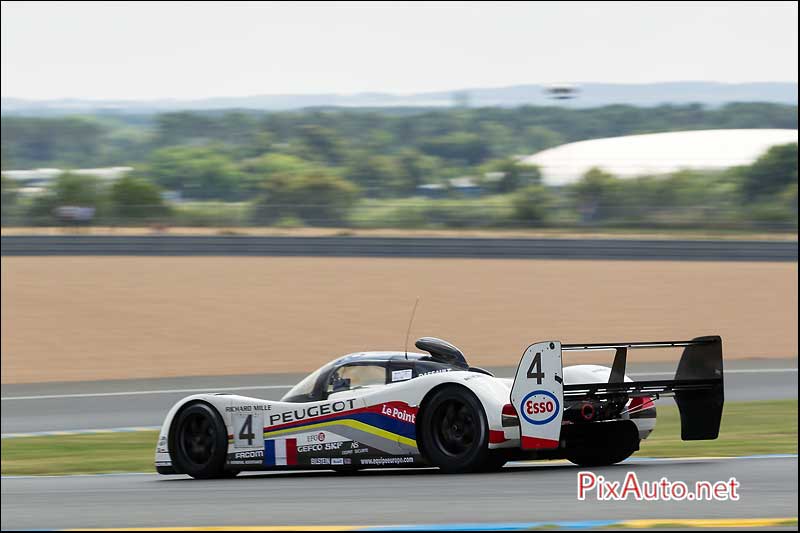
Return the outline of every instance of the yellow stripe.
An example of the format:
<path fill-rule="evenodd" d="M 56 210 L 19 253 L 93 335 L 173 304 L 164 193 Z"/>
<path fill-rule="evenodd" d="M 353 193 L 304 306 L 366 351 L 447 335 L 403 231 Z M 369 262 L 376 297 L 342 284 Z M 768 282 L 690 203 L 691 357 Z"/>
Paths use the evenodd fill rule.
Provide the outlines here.
<path fill-rule="evenodd" d="M 791 526 L 797 524 L 797 517 L 792 518 L 732 518 L 728 519 L 724 518 L 710 519 L 657 519 L 629 520 L 619 523 L 625 527 L 636 528 L 650 528 L 658 526 L 677 526 L 701 528 L 723 528 L 742 527 L 746 528 L 761 527 L 772 527 L 782 525 Z"/>
<path fill-rule="evenodd" d="M 323 422 L 304 426 L 268 432 L 264 432 L 264 438 L 270 438 L 279 435 L 302 432 L 309 430 L 338 425 L 343 425 L 387 439 L 399 442 L 415 448 L 417 447 L 416 441 L 358 421 L 349 419 L 342 419 L 333 421 Z"/>

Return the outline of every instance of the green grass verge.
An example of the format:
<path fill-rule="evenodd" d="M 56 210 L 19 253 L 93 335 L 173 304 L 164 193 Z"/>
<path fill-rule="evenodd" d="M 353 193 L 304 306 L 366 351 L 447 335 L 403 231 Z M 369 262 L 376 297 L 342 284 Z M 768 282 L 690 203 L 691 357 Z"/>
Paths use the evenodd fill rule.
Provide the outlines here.
<path fill-rule="evenodd" d="M 6 439 L 2 440 L 2 475 L 61 474 L 126 472 L 154 472 L 154 452 L 158 435 L 157 431 L 110 433 L 78 435 L 32 437 Z"/>
<path fill-rule="evenodd" d="M 686 442 L 680 440 L 680 425 L 676 407 L 659 407 L 657 427 L 651 438 L 645 441 L 637 455 L 655 457 L 688 456 L 733 456 L 775 453 L 797 453 L 798 433 L 798 405 L 796 400 L 726 403 L 719 440 Z M 154 449 L 157 438 L 157 431 L 37 437 L 6 439 L 2 441 L 2 475 L 57 474 L 128 472 L 153 472 Z"/>
<path fill-rule="evenodd" d="M 719 439 L 707 441 L 681 441 L 680 436 L 680 421 L 677 407 L 673 406 L 659 407 L 656 428 L 651 436 L 643 442 L 637 455 L 655 457 L 686 456 L 736 456 L 758 454 L 787 453 L 797 453 L 798 445 L 798 400 L 782 400 L 778 401 L 739 402 L 725 403 Z"/>

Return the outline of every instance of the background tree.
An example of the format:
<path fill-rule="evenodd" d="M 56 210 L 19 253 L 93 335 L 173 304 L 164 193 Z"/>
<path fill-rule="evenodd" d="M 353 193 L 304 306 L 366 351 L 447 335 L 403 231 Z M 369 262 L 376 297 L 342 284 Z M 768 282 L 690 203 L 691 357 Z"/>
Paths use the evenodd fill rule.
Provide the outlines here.
<path fill-rule="evenodd" d="M 530 185 L 516 192 L 511 200 L 515 218 L 528 226 L 544 226 L 551 217 L 551 211 L 554 200 L 551 193 L 544 187 L 540 185 Z"/>
<path fill-rule="evenodd" d="M 0 216 L 3 225 L 6 225 L 13 221 L 16 214 L 16 209 L 18 197 L 19 196 L 17 184 L 11 179 L 4 175 L 0 175 Z"/>
<path fill-rule="evenodd" d="M 161 220 L 168 214 L 168 209 L 164 201 L 160 190 L 155 184 L 141 177 L 126 176 L 116 181 L 111 187 L 110 194 L 111 205 L 115 216 L 126 221 L 136 223 L 143 223 Z"/>
<path fill-rule="evenodd" d="M 610 218 L 614 215 L 615 206 L 619 206 L 619 180 L 612 175 L 598 168 L 592 168 L 586 172 L 580 181 L 572 186 L 572 191 L 577 199 L 578 209 L 584 222 L 588 222 Z"/>
<path fill-rule="evenodd" d="M 213 147 L 170 147 L 160 149 L 153 153 L 146 172 L 162 187 L 180 193 L 183 197 L 193 199 L 210 199 L 233 200 L 239 198 L 240 188 L 239 172 L 232 160 L 219 150 Z"/>
<path fill-rule="evenodd" d="M 409 148 L 404 148 L 398 154 L 396 158 L 397 163 L 401 169 L 402 175 L 396 186 L 394 191 L 399 195 L 414 195 L 418 186 L 429 182 L 436 181 L 442 172 L 443 163 L 440 159 L 426 155 L 415 149 Z"/>
<path fill-rule="evenodd" d="M 542 178 L 541 171 L 537 166 L 524 164 L 513 158 L 508 158 L 489 162 L 481 167 L 484 188 L 491 192 L 500 194 L 512 192 L 520 188 L 530 185 L 540 185 Z"/>
<path fill-rule="evenodd" d="M 543 150 L 557 146 L 564 143 L 564 138 L 558 133 L 546 127 L 540 126 L 529 126 L 524 129 L 522 135 L 524 146 L 523 153 L 530 154 Z"/>
<path fill-rule="evenodd" d="M 296 174 L 276 174 L 264 181 L 263 188 L 264 192 L 255 203 L 253 212 L 255 222 L 262 224 L 271 224 L 287 217 L 295 217 L 307 223 L 323 226 L 335 225 L 342 222 L 358 197 L 358 187 L 334 173 L 317 168 L 308 168 Z"/>
<path fill-rule="evenodd" d="M 427 154 L 459 162 L 468 165 L 474 165 L 479 163 L 485 159 L 490 155 L 490 150 L 485 140 L 475 134 L 464 132 L 457 132 L 441 136 L 424 140 L 420 145 L 421 150 Z"/>
<path fill-rule="evenodd" d="M 33 225 L 51 225 L 55 223 L 72 222 L 92 223 L 103 219 L 109 212 L 108 189 L 106 184 L 97 177 L 66 172 L 58 176 L 48 187 L 46 191 L 33 197 L 27 210 L 27 218 Z M 88 209 L 91 215 L 81 219 L 75 218 L 74 213 L 64 214 L 60 210 Z"/>
<path fill-rule="evenodd" d="M 679 130 L 733 128 L 797 128 L 797 106 L 759 103 L 737 103 L 710 109 L 699 105 L 666 105 L 644 108 L 622 105 L 585 109 L 527 106 L 515 108 L 442 109 L 348 109 L 332 111 L 307 110 L 286 112 L 234 111 L 177 112 L 158 114 L 99 115 L 90 117 L 29 117 L 5 116 L 1 118 L 3 164 L 13 161 L 16 169 L 68 166 L 78 168 L 139 163 L 149 159 L 151 151 L 174 146 L 196 147 L 215 146 L 229 157 L 236 159 L 253 157 L 266 152 L 287 150 L 303 158 L 337 167 L 348 166 L 350 150 L 354 147 L 366 150 L 371 155 L 395 155 L 402 149 L 414 147 L 428 155 L 447 160 L 448 165 L 474 166 L 490 159 L 532 153 L 566 142 L 604 137 Z"/>
<path fill-rule="evenodd" d="M 345 162 L 346 156 L 344 143 L 340 135 L 333 129 L 317 125 L 306 125 L 301 127 L 299 132 L 300 140 L 302 145 L 300 154 L 306 159 L 323 162 L 336 166 Z"/>
<path fill-rule="evenodd" d="M 314 169 L 318 168 L 316 164 L 292 155 L 279 153 L 269 153 L 241 162 L 240 169 L 242 177 L 241 186 L 248 197 L 263 192 L 263 184 L 274 176 L 279 175 L 294 175 L 299 174 L 306 169 Z"/>
<path fill-rule="evenodd" d="M 2 147 L 4 163 L 10 159 L 19 168 L 34 168 L 38 166 L 79 166 L 88 163 L 103 163 L 103 153 L 106 146 L 108 128 L 98 120 L 90 117 L 39 118 L 2 117 Z"/>
<path fill-rule="evenodd" d="M 69 172 L 64 172 L 52 183 L 51 190 L 57 205 L 62 206 L 70 206 L 93 207 L 98 208 L 104 205 L 107 201 L 104 188 L 104 184 L 99 178 L 87 175 L 76 174 Z"/>
<path fill-rule="evenodd" d="M 792 184 L 796 184 L 798 180 L 798 146 L 796 143 L 772 147 L 751 165 L 742 169 L 743 180 L 742 189 L 746 199 L 752 199 L 780 192 Z"/>
<path fill-rule="evenodd" d="M 359 185 L 367 196 L 376 197 L 392 196 L 401 190 L 408 189 L 408 182 L 405 170 L 394 157 L 383 155 L 369 155 L 365 153 L 359 153 L 354 157 L 351 165 L 345 172 L 348 178 Z"/>
<path fill-rule="evenodd" d="M 0 196 L 3 209 L 4 208 L 13 206 L 16 203 L 18 195 L 18 188 L 16 183 L 11 179 L 4 175 L 0 175 Z"/>

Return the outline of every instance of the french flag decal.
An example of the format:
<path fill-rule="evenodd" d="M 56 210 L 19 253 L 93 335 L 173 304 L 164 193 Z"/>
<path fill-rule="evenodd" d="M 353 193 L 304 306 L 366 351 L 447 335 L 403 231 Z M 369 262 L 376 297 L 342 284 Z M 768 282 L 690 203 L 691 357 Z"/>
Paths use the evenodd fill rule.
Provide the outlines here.
<path fill-rule="evenodd" d="M 265 440 L 264 464 L 270 466 L 297 465 L 297 446 L 295 438 L 282 438 L 276 439 Z"/>

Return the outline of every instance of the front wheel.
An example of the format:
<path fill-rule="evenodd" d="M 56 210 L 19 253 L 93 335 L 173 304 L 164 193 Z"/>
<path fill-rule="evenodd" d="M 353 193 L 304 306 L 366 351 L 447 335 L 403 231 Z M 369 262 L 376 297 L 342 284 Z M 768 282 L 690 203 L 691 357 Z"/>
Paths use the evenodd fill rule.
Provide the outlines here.
<path fill-rule="evenodd" d="M 425 457 L 431 465 L 436 466 L 442 471 L 450 473 L 460 473 L 480 470 L 481 466 L 486 462 L 488 455 L 488 425 L 482 405 L 472 392 L 461 387 L 451 386 L 440 390 L 434 394 L 423 410 L 419 425 L 421 442 Z"/>
<path fill-rule="evenodd" d="M 198 402 L 190 405 L 179 412 L 172 424 L 170 431 L 170 453 L 173 464 L 178 472 L 184 473 L 198 479 L 232 477 L 239 472 L 225 470 L 225 465 L 228 442 L 226 428 L 219 414 L 210 405 Z"/>

